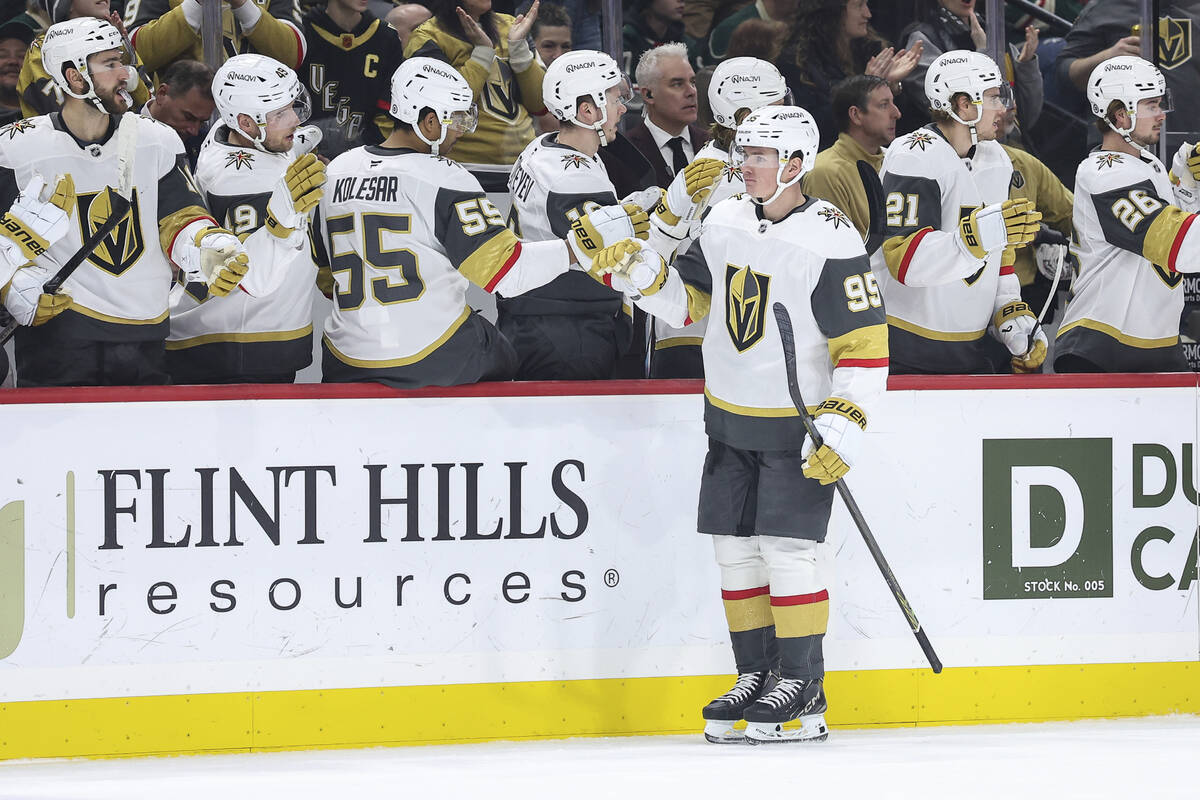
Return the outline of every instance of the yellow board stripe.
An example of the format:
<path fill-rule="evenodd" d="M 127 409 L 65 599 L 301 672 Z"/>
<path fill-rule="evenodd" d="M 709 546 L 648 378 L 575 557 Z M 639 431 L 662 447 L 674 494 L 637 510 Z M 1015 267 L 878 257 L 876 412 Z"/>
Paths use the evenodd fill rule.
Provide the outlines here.
<path fill-rule="evenodd" d="M 611 735 L 699 733 L 701 706 L 730 687 L 732 677 L 709 676 L 291 691 L 18 702 L 0 704 L 0 758 L 111 756 L 328 748 Z M 884 670 L 830 673 L 825 681 L 830 704 L 827 720 L 835 727 L 890 727 L 944 724 L 1022 722 L 1200 712 L 1200 664 L 1193 662 L 947 668 L 940 676 L 924 670 Z"/>
<path fill-rule="evenodd" d="M 1080 327 L 1104 334 L 1126 345 L 1143 349 L 1173 346 L 1178 342 L 1178 336 L 1174 336 L 1154 339 L 1135 337 L 1124 333 L 1112 326 L 1101 322 L 1089 319 L 1081 319 L 1063 326 L 1059 330 L 1057 336 L 1060 337 L 1065 333 L 1073 328 Z"/>

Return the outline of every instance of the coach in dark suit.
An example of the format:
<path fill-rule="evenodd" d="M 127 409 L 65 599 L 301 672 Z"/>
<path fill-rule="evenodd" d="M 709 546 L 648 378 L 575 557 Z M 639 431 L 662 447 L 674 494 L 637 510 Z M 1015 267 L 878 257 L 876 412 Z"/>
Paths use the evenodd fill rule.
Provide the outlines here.
<path fill-rule="evenodd" d="M 644 102 L 643 121 L 627 133 L 628 138 L 654 168 L 656 184 L 665 189 L 678 171 L 687 165 L 710 137 L 705 131 L 695 124 L 697 117 L 697 94 L 694 71 L 688 61 L 685 45 L 672 42 L 646 51 L 637 64 L 636 81 Z"/>

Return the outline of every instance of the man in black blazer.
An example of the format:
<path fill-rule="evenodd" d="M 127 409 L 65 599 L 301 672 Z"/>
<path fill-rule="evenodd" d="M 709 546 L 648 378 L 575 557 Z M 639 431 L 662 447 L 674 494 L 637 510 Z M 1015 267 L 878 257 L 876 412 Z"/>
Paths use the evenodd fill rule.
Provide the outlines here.
<path fill-rule="evenodd" d="M 697 117 L 697 94 L 694 71 L 688 61 L 686 47 L 681 43 L 671 43 L 652 48 L 643 55 L 637 65 L 636 80 L 644 101 L 643 120 L 626 134 L 631 143 L 642 153 L 654 168 L 656 184 L 664 189 L 668 187 L 675 174 L 690 162 L 711 136 L 695 124 Z"/>

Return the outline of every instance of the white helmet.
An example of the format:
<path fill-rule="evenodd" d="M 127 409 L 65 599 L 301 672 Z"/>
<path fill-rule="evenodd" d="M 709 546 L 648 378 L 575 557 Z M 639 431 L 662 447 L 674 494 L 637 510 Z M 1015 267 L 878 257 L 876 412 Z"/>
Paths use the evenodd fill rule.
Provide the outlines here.
<path fill-rule="evenodd" d="M 1011 107 L 1012 99 L 1011 88 L 1003 78 L 995 62 L 984 54 L 965 50 L 956 50 L 944 53 L 934 60 L 928 69 L 925 79 L 925 92 L 932 109 L 943 111 L 956 121 L 970 128 L 972 145 L 977 144 L 976 124 L 981 117 L 984 93 L 990 88 L 1000 89 L 1000 100 L 1007 107 Z M 973 120 L 967 121 L 958 116 L 953 103 L 953 98 L 960 93 L 966 94 L 972 103 L 979 107 Z"/>
<path fill-rule="evenodd" d="M 239 115 L 248 115 L 257 124 L 259 131 L 253 141 L 256 148 L 265 151 L 266 129 L 269 115 L 284 108 L 292 108 L 298 119 L 297 126 L 309 118 L 311 111 L 309 94 L 294 71 L 272 58 L 257 54 L 242 54 L 228 59 L 215 73 L 212 85 L 214 101 L 223 121 L 228 128 L 250 137 L 238 124 Z"/>
<path fill-rule="evenodd" d="M 576 50 L 567 52 L 555 59 L 547 69 L 543 81 L 543 100 L 546 107 L 558 120 L 580 125 L 576 118 L 578 99 L 583 98 L 591 100 L 601 112 L 601 119 L 589 127 L 597 131 L 602 145 L 608 144 L 602 129 L 607 122 L 607 89 L 616 86 L 622 87 L 622 102 L 627 102 L 628 96 L 626 89 L 628 82 L 613 58 L 602 52 L 591 50 Z"/>
<path fill-rule="evenodd" d="M 766 106 L 755 111 L 745 118 L 736 130 L 732 158 L 734 167 L 740 167 L 747 162 L 746 146 L 776 149 L 778 162 L 776 177 L 778 185 L 776 191 L 766 200 L 752 198 L 757 204 L 766 205 L 774 201 L 787 187 L 796 183 L 813 168 L 819 146 L 820 134 L 815 121 L 809 112 L 797 106 Z M 791 157 L 797 152 L 802 159 L 802 166 L 798 174 L 786 182 L 782 178 L 782 174 Z"/>
<path fill-rule="evenodd" d="M 58 87 L 71 97 L 89 101 L 103 113 L 107 112 L 94 90 L 94 86 L 87 63 L 88 57 L 94 54 L 114 49 L 126 52 L 122 36 L 116 28 L 106 21 L 90 17 L 84 17 L 56 23 L 47 30 L 41 48 L 43 67 Z M 65 76 L 66 67 L 72 67 L 79 71 L 86 84 L 86 91 L 80 95 L 72 90 Z M 128 90 L 137 87 L 137 72 L 129 67 Z M 125 101 L 132 106 L 132 98 L 127 96 Z"/>
<path fill-rule="evenodd" d="M 447 127 L 452 127 L 463 134 L 475 131 L 478 113 L 469 84 L 456 69 L 442 61 L 426 57 L 415 57 L 405 60 L 392 76 L 390 114 L 400 121 L 409 124 L 420 139 L 431 146 L 433 155 L 438 155 L 439 146 L 445 139 Z M 427 139 L 418 126 L 422 109 L 430 109 L 435 112 L 441 124 L 439 136 L 436 140 Z"/>
<path fill-rule="evenodd" d="M 708 89 L 708 96 L 713 119 L 721 126 L 731 129 L 737 128 L 736 114 L 743 109 L 753 111 L 782 99 L 789 95 L 786 82 L 776 67 L 770 63 L 753 57 L 737 57 L 723 61 L 715 68 Z"/>
<path fill-rule="evenodd" d="M 1163 97 L 1163 111 L 1170 111 L 1170 97 L 1163 75 L 1159 69 L 1150 62 L 1135 56 L 1117 56 L 1105 60 L 1094 68 L 1088 78 L 1086 92 L 1094 115 L 1105 120 L 1114 131 L 1128 137 L 1136 123 L 1137 107 L 1140 100 Z M 1117 129 L 1108 119 L 1108 110 L 1113 101 L 1121 102 L 1131 118 L 1129 129 Z"/>

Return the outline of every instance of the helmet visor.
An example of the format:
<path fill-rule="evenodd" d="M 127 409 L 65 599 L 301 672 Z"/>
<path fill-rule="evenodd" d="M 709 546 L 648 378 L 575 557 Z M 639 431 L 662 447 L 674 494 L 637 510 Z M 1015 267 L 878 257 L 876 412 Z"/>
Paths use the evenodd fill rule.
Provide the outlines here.
<path fill-rule="evenodd" d="M 443 124 L 460 133 L 467 134 L 475 132 L 478 119 L 478 107 L 473 102 L 467 110 L 461 110 L 450 112 L 448 118 L 443 120 Z"/>
<path fill-rule="evenodd" d="M 264 116 L 267 126 L 285 126 L 293 124 L 298 125 L 302 124 L 310 118 L 312 109 L 311 98 L 306 88 L 300 85 L 299 92 L 290 105 L 269 112 Z M 294 115 L 295 121 L 291 121 Z"/>
<path fill-rule="evenodd" d="M 788 161 L 781 157 L 777 149 L 760 147 L 753 145 L 735 145 L 731 154 L 732 165 L 736 168 L 748 167 L 752 169 L 761 168 L 775 168 Z"/>
<path fill-rule="evenodd" d="M 1137 110 L 1139 114 L 1143 114 L 1147 113 L 1152 114 L 1159 112 L 1167 113 L 1173 110 L 1173 102 L 1170 90 L 1165 90 L 1163 95 L 1158 97 L 1144 98 L 1138 102 L 1138 106 Z"/>
<path fill-rule="evenodd" d="M 990 88 L 984 93 L 982 101 L 985 109 L 998 111 L 1011 109 L 1014 105 L 1014 96 L 1011 86 L 1005 82 L 1001 82 L 994 93 Z"/>

